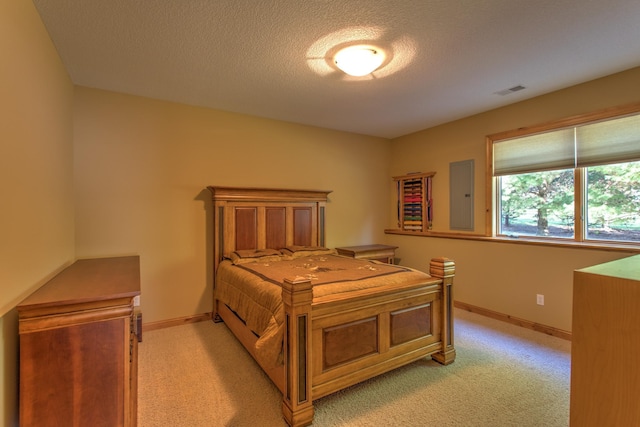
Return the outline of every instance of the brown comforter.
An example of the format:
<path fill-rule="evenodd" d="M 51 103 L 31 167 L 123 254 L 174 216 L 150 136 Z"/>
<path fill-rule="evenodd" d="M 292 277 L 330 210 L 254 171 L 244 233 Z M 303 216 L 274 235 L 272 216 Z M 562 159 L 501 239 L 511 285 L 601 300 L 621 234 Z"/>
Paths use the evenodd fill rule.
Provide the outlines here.
<path fill-rule="evenodd" d="M 385 264 L 373 261 L 361 260 L 335 255 L 317 255 L 289 260 L 269 261 L 235 265 L 229 260 L 221 261 L 216 274 L 216 282 L 215 297 L 239 315 L 259 338 L 256 345 L 256 355 L 262 365 L 270 366 L 281 362 L 284 314 L 283 309 L 281 284 L 284 278 L 309 278 L 313 286 L 314 303 L 339 294 L 346 294 L 383 286 L 403 287 L 425 282 L 431 278 L 427 274 L 407 267 Z"/>

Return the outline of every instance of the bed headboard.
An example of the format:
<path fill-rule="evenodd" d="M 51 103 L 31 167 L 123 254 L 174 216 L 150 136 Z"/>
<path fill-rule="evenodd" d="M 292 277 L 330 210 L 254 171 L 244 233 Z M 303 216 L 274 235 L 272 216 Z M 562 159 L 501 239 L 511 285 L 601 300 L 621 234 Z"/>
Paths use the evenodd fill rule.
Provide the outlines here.
<path fill-rule="evenodd" d="M 325 207 L 330 191 L 223 187 L 209 186 L 213 200 L 213 239 L 214 271 L 216 271 L 220 260 L 235 250 L 252 249 L 280 249 L 290 245 L 325 246 Z"/>

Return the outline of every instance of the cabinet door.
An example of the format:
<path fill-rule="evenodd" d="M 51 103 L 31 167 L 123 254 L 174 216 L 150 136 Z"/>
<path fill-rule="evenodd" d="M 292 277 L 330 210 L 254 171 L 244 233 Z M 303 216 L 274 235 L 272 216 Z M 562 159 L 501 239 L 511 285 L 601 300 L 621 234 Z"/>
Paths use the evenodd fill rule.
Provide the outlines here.
<path fill-rule="evenodd" d="M 130 359 L 126 348 L 124 319 L 113 319 L 55 329 L 20 334 L 20 425 L 24 427 L 33 426 L 44 427 L 65 425 L 74 426 L 111 427 L 124 425 L 125 403 L 125 363 Z"/>
<path fill-rule="evenodd" d="M 466 161 L 455 162 L 450 164 L 450 229 L 455 230 L 462 230 L 473 231 L 474 227 L 474 218 L 473 214 L 474 204 L 474 160 L 468 160 Z"/>

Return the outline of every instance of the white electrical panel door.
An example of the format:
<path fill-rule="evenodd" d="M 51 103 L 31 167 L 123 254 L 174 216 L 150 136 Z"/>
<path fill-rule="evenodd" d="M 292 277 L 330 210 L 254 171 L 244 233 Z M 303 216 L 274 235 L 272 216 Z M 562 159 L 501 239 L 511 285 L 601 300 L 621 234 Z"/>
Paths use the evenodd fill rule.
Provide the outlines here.
<path fill-rule="evenodd" d="M 450 229 L 472 231 L 474 230 L 474 159 L 450 163 Z"/>

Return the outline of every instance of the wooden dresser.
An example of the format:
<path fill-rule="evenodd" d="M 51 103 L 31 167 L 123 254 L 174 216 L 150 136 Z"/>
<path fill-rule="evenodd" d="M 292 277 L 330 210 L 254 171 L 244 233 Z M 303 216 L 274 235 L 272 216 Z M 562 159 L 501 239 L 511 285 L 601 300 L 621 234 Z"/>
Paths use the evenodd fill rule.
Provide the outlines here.
<path fill-rule="evenodd" d="M 20 344 L 20 380 L 19 403 L 20 423 L 21 427 L 74 426 L 135 426 L 137 419 L 137 351 L 136 324 L 134 320 L 134 298 L 140 294 L 139 256 L 121 257 L 78 260 L 40 288 L 18 306 Z"/>
<path fill-rule="evenodd" d="M 606 426 L 640 426 L 640 255 L 626 258 L 574 271 L 572 343 L 571 362 L 570 425 L 575 427 Z"/>

